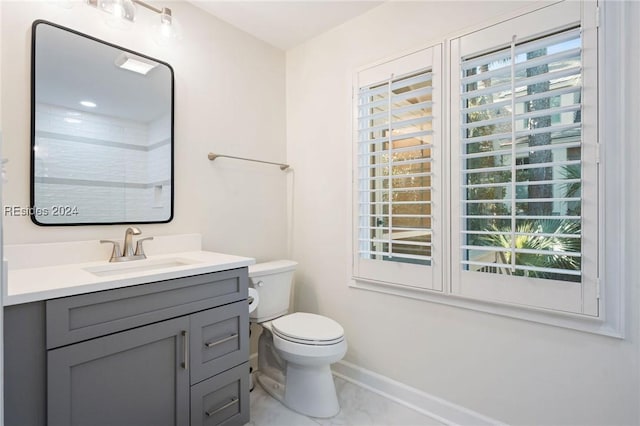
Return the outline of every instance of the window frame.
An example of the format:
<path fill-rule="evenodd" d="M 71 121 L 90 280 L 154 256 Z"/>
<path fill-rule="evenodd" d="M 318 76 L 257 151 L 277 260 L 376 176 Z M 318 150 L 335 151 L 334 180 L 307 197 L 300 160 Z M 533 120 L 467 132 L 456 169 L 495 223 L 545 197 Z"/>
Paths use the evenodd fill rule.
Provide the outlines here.
<path fill-rule="evenodd" d="M 599 299 L 599 313 L 597 317 L 486 299 L 469 297 L 452 291 L 453 281 L 451 268 L 456 267 L 451 258 L 451 223 L 457 219 L 445 213 L 442 218 L 444 238 L 442 242 L 444 268 L 442 272 L 443 292 L 434 291 L 359 277 L 354 272 L 354 266 L 349 270 L 348 281 L 349 288 L 370 291 L 482 312 L 616 338 L 625 338 L 625 298 L 626 290 L 623 245 L 624 204 L 623 189 L 627 186 L 619 169 L 619 165 L 624 163 L 624 146 L 626 138 L 626 130 L 620 126 L 620 117 L 624 115 L 624 108 L 619 100 L 625 97 L 624 83 L 618 77 L 620 68 L 626 64 L 624 45 L 625 23 L 624 8 L 616 7 L 605 2 L 599 5 L 596 1 L 585 1 L 579 3 L 592 10 L 591 16 L 582 17 L 582 25 L 589 24 L 597 34 L 595 45 L 589 47 L 597 50 L 597 61 L 591 66 L 598 71 L 597 82 L 597 104 L 589 106 L 597 111 L 598 128 L 594 130 L 599 140 L 607 143 L 596 146 L 591 154 L 600 168 L 598 187 L 599 204 L 597 208 L 598 224 L 598 250 L 597 267 L 599 272 L 595 290 Z M 511 13 L 493 21 L 476 25 L 443 38 L 443 85 L 450 85 L 451 68 L 449 64 L 455 59 L 451 53 L 451 45 L 455 40 L 472 33 L 487 29 L 501 23 L 542 11 L 563 3 L 559 2 L 549 5 L 533 5 Z M 448 91 L 442 99 L 444 123 L 443 128 L 443 161 L 447 173 L 451 160 L 451 133 L 456 131 L 448 117 L 454 99 Z M 450 177 L 445 173 L 445 186 L 442 192 L 442 202 L 445 209 L 449 209 L 453 202 Z M 353 218 L 356 204 L 352 204 L 349 216 Z M 358 119 L 355 109 L 352 124 Z M 352 197 L 355 182 L 351 181 Z M 390 62 L 393 58 L 378 62 Z M 349 238 L 353 240 L 353 228 Z M 354 246 L 351 253 L 352 263 L 354 250 Z"/>

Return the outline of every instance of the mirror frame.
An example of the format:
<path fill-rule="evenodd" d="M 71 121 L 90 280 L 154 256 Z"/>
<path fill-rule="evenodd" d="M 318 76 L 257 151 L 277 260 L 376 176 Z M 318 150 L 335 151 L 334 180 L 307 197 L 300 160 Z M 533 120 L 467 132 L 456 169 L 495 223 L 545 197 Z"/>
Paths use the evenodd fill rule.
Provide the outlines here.
<path fill-rule="evenodd" d="M 174 116 L 175 94 L 175 77 L 173 68 L 168 63 L 132 50 L 97 38 L 64 26 L 45 20 L 38 19 L 33 22 L 31 34 L 31 92 L 30 96 L 31 102 L 30 143 L 30 206 L 29 215 L 33 223 L 39 226 L 80 226 L 103 225 L 140 224 L 167 223 L 172 222 L 174 215 L 175 167 L 174 158 Z M 165 66 L 169 69 L 171 80 L 171 98 L 170 115 L 171 119 L 170 138 L 170 176 L 171 186 L 169 215 L 168 219 L 159 221 L 125 221 L 103 222 L 57 223 L 43 223 L 38 221 L 35 214 L 36 209 L 35 200 L 35 162 L 36 108 L 36 29 L 39 24 L 48 25 L 71 33 L 78 36 L 88 39 L 155 62 Z"/>

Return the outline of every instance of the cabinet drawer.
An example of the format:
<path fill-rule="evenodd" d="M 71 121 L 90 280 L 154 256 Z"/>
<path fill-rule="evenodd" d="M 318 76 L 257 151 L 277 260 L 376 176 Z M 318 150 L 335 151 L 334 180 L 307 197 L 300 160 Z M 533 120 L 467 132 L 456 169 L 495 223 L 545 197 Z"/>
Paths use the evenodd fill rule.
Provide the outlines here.
<path fill-rule="evenodd" d="M 190 342 L 191 378 L 192 385 L 246 361 L 249 356 L 249 329 L 247 304 L 245 300 L 191 315 L 190 320 L 190 329 L 191 333 Z"/>
<path fill-rule="evenodd" d="M 98 292 L 46 301 L 47 341 L 47 349 L 50 349 L 120 331 L 238 301 L 247 298 L 247 268 L 205 274 Z"/>
<path fill-rule="evenodd" d="M 191 426 L 211 426 L 224 424 L 225 426 L 238 425 L 243 425 L 249 421 L 249 362 L 240 365 L 191 387 Z"/>

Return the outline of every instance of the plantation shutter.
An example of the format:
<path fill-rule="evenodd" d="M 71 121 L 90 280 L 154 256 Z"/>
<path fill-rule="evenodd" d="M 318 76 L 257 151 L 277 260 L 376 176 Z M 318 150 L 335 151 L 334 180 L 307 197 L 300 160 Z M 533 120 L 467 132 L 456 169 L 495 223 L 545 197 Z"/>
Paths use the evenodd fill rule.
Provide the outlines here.
<path fill-rule="evenodd" d="M 512 27 L 513 38 L 499 46 L 459 55 L 459 100 L 457 156 L 460 165 L 458 190 L 459 220 L 455 238 L 460 243 L 456 249 L 454 269 L 460 281 L 458 289 L 461 293 L 536 306 L 581 313 L 597 314 L 596 289 L 596 255 L 584 252 L 597 245 L 597 203 L 585 206 L 585 200 L 597 200 L 597 170 L 592 148 L 597 142 L 593 129 L 584 129 L 585 113 L 590 114 L 589 123 L 597 123 L 597 115 L 584 108 L 586 97 L 595 106 L 596 98 L 589 98 L 596 83 L 593 78 L 585 83 L 585 55 L 585 31 L 580 18 L 580 5 L 560 4 L 565 13 L 560 19 L 570 19 L 574 16 L 575 21 L 541 34 L 519 36 L 528 25 Z M 588 291 L 592 300 L 584 300 Z M 590 70 L 588 80 L 596 71 Z"/>
<path fill-rule="evenodd" d="M 580 29 L 576 28 L 532 42 L 520 44 L 493 54 L 462 62 L 462 123 L 463 205 L 463 236 L 468 242 L 461 247 L 465 252 L 462 262 L 464 268 L 486 272 L 560 279 L 567 281 L 580 281 L 581 273 L 581 86 L 581 54 Z"/>
<path fill-rule="evenodd" d="M 354 260 L 357 278 L 427 288 L 441 289 L 441 282 L 434 283 L 433 276 L 434 255 L 442 249 L 435 249 L 434 230 L 437 220 L 433 217 L 438 201 L 433 197 L 440 192 L 433 187 L 440 180 L 435 176 L 440 154 L 439 137 L 440 103 L 439 70 L 434 68 L 434 49 L 432 48 L 358 74 L 358 85 L 355 95 L 357 132 L 355 146 L 356 167 L 355 174 Z"/>

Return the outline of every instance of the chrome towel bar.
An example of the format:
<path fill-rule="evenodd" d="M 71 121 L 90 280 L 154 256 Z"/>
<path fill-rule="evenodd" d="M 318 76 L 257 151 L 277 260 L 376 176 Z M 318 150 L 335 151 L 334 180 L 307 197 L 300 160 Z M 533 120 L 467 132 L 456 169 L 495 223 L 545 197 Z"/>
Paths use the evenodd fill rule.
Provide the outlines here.
<path fill-rule="evenodd" d="M 253 159 L 234 156 L 220 154 L 210 153 L 208 155 L 208 159 L 212 161 L 220 157 L 228 158 L 247 161 L 262 163 L 266 164 L 270 164 L 279 166 L 282 171 L 286 170 L 290 167 L 288 164 L 259 160 Z"/>

